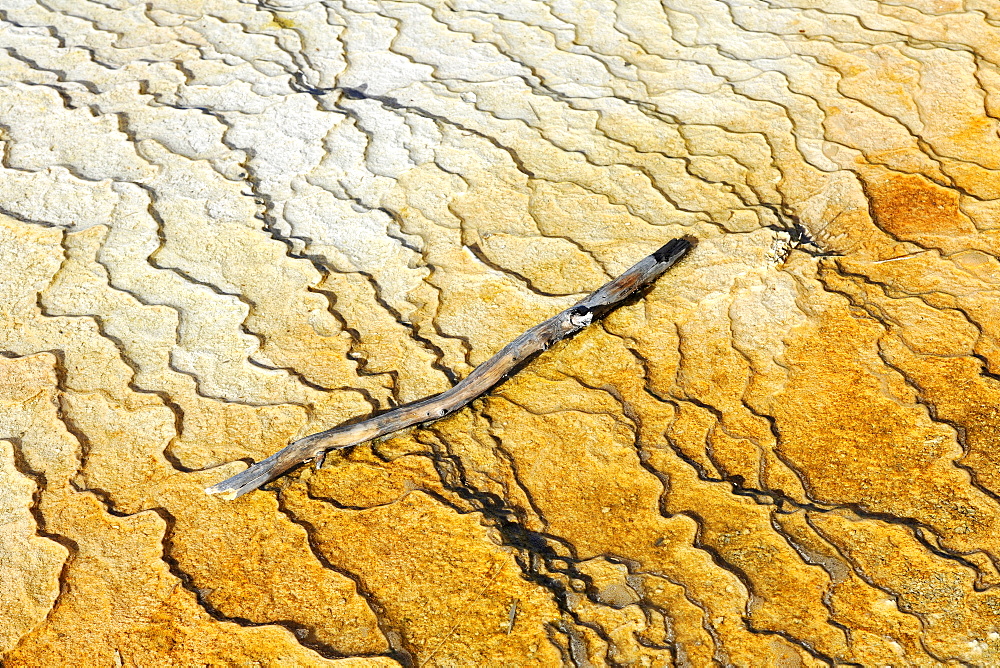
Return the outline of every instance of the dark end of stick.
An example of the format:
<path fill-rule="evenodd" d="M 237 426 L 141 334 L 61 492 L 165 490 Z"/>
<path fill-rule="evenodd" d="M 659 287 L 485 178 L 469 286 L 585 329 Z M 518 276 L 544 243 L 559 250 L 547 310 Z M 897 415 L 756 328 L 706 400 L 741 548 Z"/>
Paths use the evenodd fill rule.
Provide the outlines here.
<path fill-rule="evenodd" d="M 653 257 L 658 262 L 672 265 L 697 244 L 697 239 L 689 234 L 684 237 L 672 240 L 653 253 Z"/>

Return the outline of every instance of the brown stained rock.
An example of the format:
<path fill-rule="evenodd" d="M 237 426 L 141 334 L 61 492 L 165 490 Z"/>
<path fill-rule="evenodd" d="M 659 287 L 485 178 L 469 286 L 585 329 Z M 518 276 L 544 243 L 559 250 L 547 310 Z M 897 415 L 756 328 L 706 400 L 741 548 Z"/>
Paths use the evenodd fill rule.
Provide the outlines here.
<path fill-rule="evenodd" d="M 991 648 L 992 619 L 997 613 L 999 601 L 995 590 L 975 591 L 972 586 L 974 572 L 964 565 L 931 553 L 905 528 L 874 522 L 858 522 L 832 513 L 810 520 L 817 532 L 832 543 L 853 563 L 861 576 L 893 597 L 900 609 L 917 618 L 923 626 L 923 644 L 930 657 L 943 662 L 956 659 L 979 665 L 989 665 L 996 662 L 995 650 Z"/>
<path fill-rule="evenodd" d="M 309 495 L 314 498 L 330 501 L 336 505 L 362 509 L 395 503 L 413 490 L 423 490 L 439 496 L 447 496 L 448 492 L 442 486 L 441 480 L 430 458 L 425 456 L 405 455 L 392 460 L 389 466 L 374 457 L 366 448 L 356 448 L 334 465 L 334 456 L 329 457 L 330 466 L 308 478 Z"/>
<path fill-rule="evenodd" d="M 394 635 L 417 664 L 462 665 L 484 661 L 491 665 L 551 665 L 559 662 L 559 653 L 548 640 L 547 627 L 561 623 L 561 615 L 543 586 L 525 580 L 512 552 L 491 542 L 477 514 L 460 514 L 416 490 L 396 502 L 362 511 L 342 510 L 309 498 L 298 484 L 281 494 L 285 507 L 309 525 L 322 555 L 359 575 L 383 615 L 390 635 Z M 510 627 L 510 608 L 516 601 L 518 611 Z"/>
<path fill-rule="evenodd" d="M 806 563 L 817 565 L 828 572 L 830 583 L 823 599 L 831 613 L 831 620 L 851 630 L 850 644 L 854 652 L 867 663 L 889 665 L 912 662 L 908 657 L 923 655 L 924 649 L 920 646 L 922 626 L 919 620 L 899 607 L 898 600 L 852 569 L 852 562 L 810 525 L 808 513 L 775 514 L 773 521 L 780 526 L 788 540 Z M 933 666 L 938 663 L 928 657 L 920 661 Z"/>
<path fill-rule="evenodd" d="M 0 11 L 0 527 L 0 662 L 5 666 L 331 665 L 350 666 L 988 666 L 1000 663 L 1000 105 L 1000 14 L 989 3 L 912 0 L 888 3 L 559 2 L 249 3 L 154 0 L 145 4 L 21 0 Z M 531 361 L 505 384 L 447 419 L 329 457 L 321 470 L 303 469 L 230 504 L 202 491 L 307 433 L 445 390 L 527 328 L 558 312 L 675 236 L 697 236 L 699 247 L 643 296 Z"/>
<path fill-rule="evenodd" d="M 353 580 L 327 568 L 314 556 L 303 528 L 279 512 L 272 498 L 259 495 L 245 504 L 226 504 L 201 494 L 208 479 L 205 473 L 171 473 L 165 460 L 158 455 L 173 426 L 169 410 L 149 408 L 138 414 L 124 411 L 97 394 L 67 400 L 66 417 L 87 439 L 87 452 L 80 478 L 85 487 L 97 490 L 117 509 L 131 514 L 152 507 L 171 520 L 166 554 L 186 576 L 210 609 L 227 618 L 245 619 L 255 623 L 284 622 L 306 628 L 312 640 L 341 654 L 375 654 L 389 649 L 365 600 L 359 595 Z M 285 592 L 281 597 L 272 596 L 275 591 Z"/>
<path fill-rule="evenodd" d="M 919 176 L 907 175 L 894 175 L 886 170 L 878 177 L 865 179 L 866 189 L 871 201 L 875 222 L 894 238 L 905 240 L 914 240 L 926 233 L 952 235 L 975 231 L 969 221 L 959 219 L 959 195 L 952 190 L 939 186 Z"/>
<path fill-rule="evenodd" d="M 840 631 L 826 625 L 826 612 L 814 617 L 810 612 L 820 600 L 826 580 L 819 569 L 803 567 L 785 542 L 753 534 L 752 526 L 768 525 L 769 510 L 732 494 L 730 485 L 702 483 L 683 461 L 662 448 L 642 452 L 642 462 L 634 449 L 635 435 L 626 422 L 615 424 L 613 416 L 564 410 L 549 413 L 537 405 L 520 412 L 504 401 L 490 401 L 488 410 L 498 438 L 518 464 L 519 477 L 532 493 L 533 503 L 548 521 L 546 531 L 573 543 L 582 559 L 607 553 L 632 564 L 631 572 L 671 572 L 671 581 L 682 581 L 671 558 L 658 550 L 666 547 L 666 536 L 684 531 L 683 516 L 693 517 L 699 526 L 698 543 L 725 557 L 734 574 L 747 578 L 766 592 L 787 587 L 780 613 L 768 601 L 743 599 L 757 625 L 767 628 L 788 627 L 788 594 L 802 606 L 791 624 L 812 624 L 811 637 L 826 635 L 831 649 L 841 649 L 845 641 Z M 577 354 L 564 358 L 585 366 L 589 355 L 600 351 L 605 363 L 580 374 L 592 382 L 615 374 L 611 353 L 617 346 L 625 364 L 636 361 L 606 336 L 584 334 L 566 346 Z M 716 573 L 709 582 L 688 582 L 690 594 L 703 605 L 721 611 L 726 607 L 709 592 L 715 587 L 727 590 L 727 599 L 746 589 L 738 580 L 725 573 Z M 525 396 L 560 397 L 562 405 L 584 404 L 597 408 L 609 397 L 585 399 L 587 394 L 600 394 L 577 385 L 575 401 L 568 387 L 559 393 L 531 391 L 527 374 L 502 392 L 505 398 L 524 388 Z M 783 645 L 759 645 L 752 636 L 733 640 L 728 652 L 763 656 Z M 812 588 L 813 604 L 802 594 Z M 657 506 L 671 521 L 658 517 Z M 594 345 L 594 339 L 603 339 L 603 346 Z M 670 483 L 665 490 L 661 480 Z"/>
<path fill-rule="evenodd" d="M 236 665 L 257 662 L 287 663 L 312 666 L 339 665 L 301 646 L 292 632 L 278 627 L 253 628 L 211 618 L 163 560 L 163 538 L 167 523 L 153 511 L 126 517 L 110 516 L 93 495 L 71 494 L 49 519 L 48 526 L 73 544 L 73 552 L 62 576 L 64 591 L 55 610 L 4 658 L 7 666 L 66 665 L 119 665 L 126 660 L 133 665 L 169 665 L 199 663 L 210 665 Z"/>
<path fill-rule="evenodd" d="M 968 484 L 967 473 L 954 465 L 962 454 L 953 429 L 934 420 L 906 379 L 882 357 L 879 342 L 886 332 L 884 325 L 865 317 L 838 317 L 832 314 L 822 319 L 813 336 L 826 345 L 809 344 L 805 337 L 785 354 L 791 370 L 785 396 L 775 396 L 765 409 L 775 417 L 782 434 L 781 451 L 803 474 L 817 499 L 830 504 L 843 504 L 848 494 L 856 505 L 867 512 L 891 514 L 932 528 L 951 548 L 966 552 L 982 549 L 996 556 L 995 527 L 998 520 L 995 500 L 978 488 Z M 832 296 L 825 300 L 833 313 L 849 308 L 843 297 Z M 810 416 L 808 423 L 792 419 L 786 407 L 793 404 Z M 822 370 L 835 368 L 838 374 L 836 384 L 826 385 L 831 376 Z M 822 452 L 823 460 L 806 463 L 818 452 Z M 787 393 L 794 393 L 794 403 Z"/>
<path fill-rule="evenodd" d="M 643 579 L 628 575 L 628 569 L 623 565 L 613 564 L 601 558 L 578 564 L 579 572 L 589 579 L 588 595 L 577 593 L 568 599 L 573 613 L 586 624 L 607 630 L 607 639 L 600 645 L 601 653 L 590 659 L 597 664 L 610 662 L 658 666 L 672 666 L 672 657 L 663 617 L 643 610 L 639 604 L 642 599 L 638 591 L 643 589 Z"/>

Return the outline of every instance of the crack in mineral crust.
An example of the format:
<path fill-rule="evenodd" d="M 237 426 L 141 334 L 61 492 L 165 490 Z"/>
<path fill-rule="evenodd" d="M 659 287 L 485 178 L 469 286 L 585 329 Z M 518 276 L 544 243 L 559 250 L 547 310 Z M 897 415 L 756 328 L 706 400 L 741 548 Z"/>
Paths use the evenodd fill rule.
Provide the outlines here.
<path fill-rule="evenodd" d="M 19 0 L 0 9 L 0 438 L 0 472 L 11 482 L 0 495 L 3 591 L 0 659 L 6 666 L 292 662 L 297 665 L 654 665 L 991 665 L 1000 661 L 1000 523 L 998 252 L 1000 209 L 1000 13 L 985 3 L 735 2 L 403 3 L 115 3 Z M 452 419 L 343 456 L 229 509 L 201 496 L 202 486 L 236 472 L 222 462 L 257 459 L 306 432 L 446 389 L 523 330 L 621 271 L 650 248 L 683 233 L 700 237 L 700 252 L 680 274 Z"/>

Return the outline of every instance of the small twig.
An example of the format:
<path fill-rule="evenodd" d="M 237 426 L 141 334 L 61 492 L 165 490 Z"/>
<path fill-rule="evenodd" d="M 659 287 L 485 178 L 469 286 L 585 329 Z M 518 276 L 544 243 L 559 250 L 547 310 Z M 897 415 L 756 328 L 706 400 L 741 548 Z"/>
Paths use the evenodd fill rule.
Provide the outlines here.
<path fill-rule="evenodd" d="M 924 253 L 930 252 L 934 249 L 926 249 L 918 251 L 902 256 L 894 257 L 886 259 L 875 261 L 871 264 L 878 264 L 896 261 L 905 259 L 909 259 L 917 256 Z"/>
<path fill-rule="evenodd" d="M 508 611 L 508 622 L 506 630 L 506 634 L 510 634 L 514 627 L 516 620 L 520 599 L 514 599 L 510 605 Z"/>
<path fill-rule="evenodd" d="M 440 419 L 460 409 L 504 380 L 527 359 L 584 328 L 648 286 L 685 255 L 696 241 L 690 237 L 673 240 L 576 304 L 527 331 L 476 368 L 463 380 L 451 388 L 437 395 L 403 405 L 353 424 L 346 424 L 299 439 L 242 472 L 207 489 L 207 494 L 221 494 L 224 498 L 233 499 L 257 488 L 302 462 L 319 458 L 329 450 L 354 446 L 415 425 Z"/>

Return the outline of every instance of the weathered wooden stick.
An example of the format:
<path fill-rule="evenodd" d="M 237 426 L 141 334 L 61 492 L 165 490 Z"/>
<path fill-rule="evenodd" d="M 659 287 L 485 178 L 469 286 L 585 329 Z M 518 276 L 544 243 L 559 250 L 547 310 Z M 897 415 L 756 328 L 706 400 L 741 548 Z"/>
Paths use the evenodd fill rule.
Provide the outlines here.
<path fill-rule="evenodd" d="M 323 457 L 328 450 L 354 446 L 418 424 L 434 421 L 460 409 L 504 380 L 526 359 L 577 332 L 620 305 L 630 297 L 648 286 L 685 255 L 695 242 L 691 236 L 673 240 L 576 304 L 530 329 L 507 345 L 491 358 L 477 367 L 464 379 L 453 387 L 437 395 L 403 405 L 356 423 L 338 426 L 300 439 L 242 472 L 206 489 L 207 494 L 221 494 L 224 498 L 233 499 L 257 488 L 302 462 Z"/>

